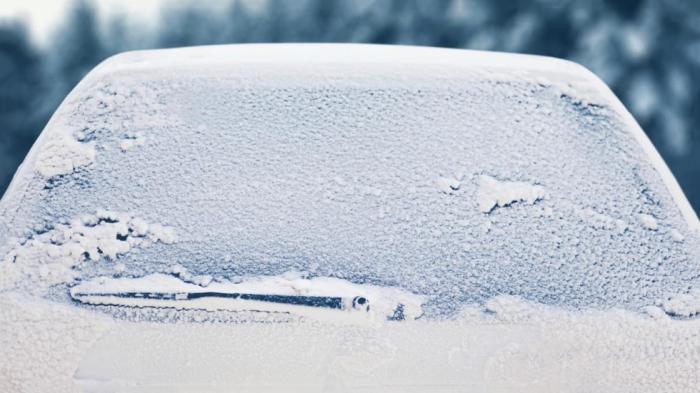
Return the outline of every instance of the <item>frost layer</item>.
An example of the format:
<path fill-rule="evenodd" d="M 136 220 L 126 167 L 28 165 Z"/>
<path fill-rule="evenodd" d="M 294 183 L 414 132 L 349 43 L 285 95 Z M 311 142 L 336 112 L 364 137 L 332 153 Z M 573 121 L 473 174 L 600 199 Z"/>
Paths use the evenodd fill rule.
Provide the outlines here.
<path fill-rule="evenodd" d="M 58 302 L 69 302 L 67 281 L 105 276 L 142 277 L 180 265 L 194 276 L 236 282 L 242 277 L 277 276 L 290 271 L 306 272 L 310 277 L 333 277 L 357 284 L 394 287 L 426 297 L 424 308 L 426 319 L 450 317 L 465 304 L 480 303 L 504 293 L 572 310 L 595 308 L 640 311 L 671 294 L 700 287 L 700 243 L 693 214 L 651 145 L 608 89 L 586 71 L 570 63 L 534 57 L 433 49 L 360 46 L 235 46 L 123 54 L 104 63 L 82 82 L 60 107 L 0 203 L 0 258 L 5 277 L 21 277 L 23 287 L 47 288 L 43 295 Z M 58 229 L 72 228 L 71 219 L 106 208 L 169 227 L 179 236 L 176 243 L 152 242 L 149 248 L 116 239 L 105 240 L 101 251 L 72 242 L 58 245 L 48 240 Z M 94 146 L 95 158 L 89 165 L 56 165 L 66 174 L 47 178 L 36 170 L 42 151 L 50 148 L 54 136 L 69 135 L 83 146 Z M 124 225 L 105 222 L 97 227 Z"/>

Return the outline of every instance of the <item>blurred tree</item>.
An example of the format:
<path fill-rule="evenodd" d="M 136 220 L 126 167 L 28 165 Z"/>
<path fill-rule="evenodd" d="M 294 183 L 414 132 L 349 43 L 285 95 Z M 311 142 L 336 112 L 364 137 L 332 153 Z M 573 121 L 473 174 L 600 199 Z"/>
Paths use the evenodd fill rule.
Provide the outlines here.
<path fill-rule="evenodd" d="M 135 48 L 250 42 L 354 42 L 426 45 L 530 53 L 568 58 L 583 64 L 606 81 L 636 117 L 669 164 L 695 206 L 700 208 L 700 104 L 700 1 L 696 0 L 396 0 L 233 0 L 166 3 L 157 30 L 151 31 L 131 24 L 120 14 L 100 23 L 88 0 L 75 0 L 63 26 L 42 56 L 26 40 L 22 26 L 8 25 L 0 29 L 0 117 L 3 125 L 2 148 L 13 153 L 4 154 L 0 166 L 0 179 L 6 179 L 14 169 L 14 155 L 23 157 L 28 146 L 51 112 L 81 77 L 108 54 Z"/>
<path fill-rule="evenodd" d="M 259 28 L 260 24 L 255 20 L 255 15 L 246 4 L 240 1 L 232 1 L 226 12 L 223 32 L 222 36 L 224 41 L 230 43 L 240 43 L 257 42 L 261 41 Z"/>
<path fill-rule="evenodd" d="M 108 55 L 106 48 L 102 41 L 97 14 L 92 5 L 85 0 L 76 0 L 63 25 L 54 37 L 49 52 L 49 67 L 48 72 L 54 83 L 54 104 L 59 103 L 66 94 L 80 81 L 83 76 Z"/>
<path fill-rule="evenodd" d="M 198 6 L 188 6 L 181 8 L 168 8 L 163 11 L 161 19 L 161 30 L 158 34 L 158 47 L 174 47 L 200 45 L 214 44 L 223 43 L 225 35 L 224 21 L 213 10 Z"/>
<path fill-rule="evenodd" d="M 32 46 L 28 40 L 25 26 L 20 22 L 0 25 L 0 91 L 0 123 L 2 132 L 0 132 L 0 168 L 12 168 L 12 170 L 3 170 L 0 174 L 0 190 L 5 190 L 15 170 L 33 143 L 46 120 L 48 111 L 43 108 L 41 98 L 46 86 L 44 82 L 39 53 Z"/>

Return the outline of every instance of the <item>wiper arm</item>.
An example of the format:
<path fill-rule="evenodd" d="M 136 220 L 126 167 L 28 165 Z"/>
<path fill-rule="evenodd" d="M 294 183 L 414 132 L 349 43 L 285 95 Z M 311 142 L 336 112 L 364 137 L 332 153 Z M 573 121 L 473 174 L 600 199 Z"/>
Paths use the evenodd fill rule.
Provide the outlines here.
<path fill-rule="evenodd" d="M 422 314 L 423 297 L 397 288 L 352 283 L 348 281 L 329 277 L 305 278 L 293 276 L 260 276 L 238 283 L 218 281 L 205 286 L 186 282 L 174 276 L 165 274 L 154 274 L 138 278 L 99 278 L 80 283 L 69 290 L 73 300 L 84 304 L 142 308 L 198 309 L 212 311 L 244 311 L 286 313 L 302 316 L 336 319 L 348 317 L 351 321 L 365 319 L 383 321 L 414 320 Z"/>
<path fill-rule="evenodd" d="M 368 312 L 370 309 L 369 300 L 362 296 L 356 296 L 352 298 L 327 296 L 312 296 L 290 295 L 243 293 L 232 293 L 208 291 L 204 292 L 125 292 L 101 293 L 77 292 L 70 293 L 74 300 L 90 304 L 106 304 L 119 305 L 118 299 L 148 299 L 174 301 L 184 301 L 200 299 L 229 299 L 271 303 L 343 310 L 355 310 Z M 111 302 L 108 298 L 114 298 Z"/>

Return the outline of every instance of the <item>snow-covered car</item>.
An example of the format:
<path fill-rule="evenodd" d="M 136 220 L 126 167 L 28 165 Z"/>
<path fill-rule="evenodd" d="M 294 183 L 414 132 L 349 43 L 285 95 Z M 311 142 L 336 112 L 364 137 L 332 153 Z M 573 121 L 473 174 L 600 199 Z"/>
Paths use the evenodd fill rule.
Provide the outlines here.
<path fill-rule="evenodd" d="M 696 392 L 700 377 L 700 222 L 666 165 L 627 110 L 599 79 L 575 63 L 544 57 L 416 47 L 349 45 L 233 45 L 124 53 L 106 60 L 81 81 L 55 113 L 12 181 L 0 204 L 0 392 L 317 391 Z"/>

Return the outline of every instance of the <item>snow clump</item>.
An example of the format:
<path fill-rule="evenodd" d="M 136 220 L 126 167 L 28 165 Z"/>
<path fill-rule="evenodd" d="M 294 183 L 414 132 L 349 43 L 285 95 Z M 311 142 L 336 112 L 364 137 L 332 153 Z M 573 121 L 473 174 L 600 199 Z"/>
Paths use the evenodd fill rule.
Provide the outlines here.
<path fill-rule="evenodd" d="M 55 133 L 50 135 L 48 140 L 39 151 L 35 165 L 35 170 L 41 175 L 47 178 L 56 176 L 69 174 L 79 168 L 88 166 L 95 160 L 95 150 L 93 144 L 89 143 L 81 143 L 75 138 L 67 128 L 58 128 Z"/>
<path fill-rule="evenodd" d="M 78 273 L 75 268 L 87 261 L 97 262 L 103 258 L 113 260 L 137 247 L 147 247 L 157 242 L 168 244 L 176 241 L 174 228 L 156 224 L 149 224 L 143 220 L 127 214 L 102 210 L 93 215 L 87 215 L 73 219 L 69 224 L 60 224 L 47 231 L 29 238 L 18 241 L 0 264 L 0 289 L 18 288 L 25 281 L 39 281 L 47 287 L 55 284 L 72 282 Z"/>
<path fill-rule="evenodd" d="M 516 202 L 525 202 L 531 205 L 540 200 L 545 198 L 546 194 L 546 190 L 543 186 L 524 182 L 500 181 L 488 175 L 481 175 L 478 180 L 479 186 L 476 196 L 478 207 L 482 213 L 488 213 L 497 207 L 504 207 Z"/>
<path fill-rule="evenodd" d="M 655 217 L 651 215 L 647 214 L 639 214 L 638 218 L 643 227 L 649 230 L 655 231 L 658 230 L 658 223 Z"/>
<path fill-rule="evenodd" d="M 700 314 L 700 288 L 695 288 L 687 293 L 674 295 L 668 298 L 666 301 L 662 302 L 661 306 L 668 315 L 683 318 L 689 318 Z"/>

